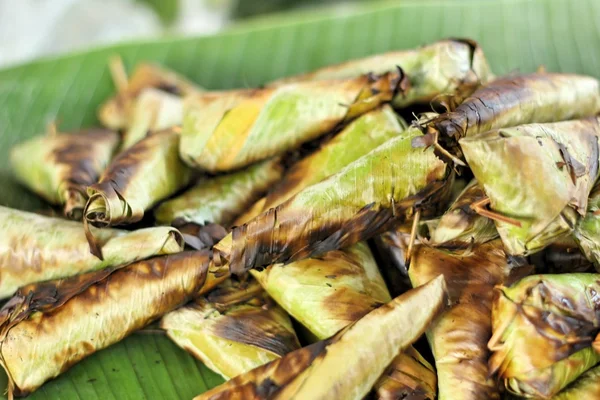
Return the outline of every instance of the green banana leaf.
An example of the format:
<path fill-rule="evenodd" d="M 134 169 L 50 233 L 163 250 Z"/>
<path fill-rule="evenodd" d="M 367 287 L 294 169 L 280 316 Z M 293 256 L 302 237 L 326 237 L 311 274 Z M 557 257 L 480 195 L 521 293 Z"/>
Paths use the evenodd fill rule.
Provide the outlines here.
<path fill-rule="evenodd" d="M 45 206 L 41 200 L 16 183 L 9 168 L 8 153 L 13 145 L 39 134 L 51 120 L 59 119 L 61 132 L 97 125 L 96 115 L 98 106 L 116 92 L 108 71 L 108 57 L 120 54 L 129 72 L 137 62 L 146 60 L 157 62 L 182 74 L 207 89 L 224 89 L 256 86 L 285 76 L 309 71 L 318 67 L 380 52 L 410 48 L 448 37 L 469 37 L 480 43 L 496 75 L 515 71 L 532 72 L 541 64 L 549 71 L 580 73 L 600 77 L 600 53 L 596 44 L 600 35 L 594 22 L 600 20 L 600 4 L 595 0 L 508 0 L 486 1 L 456 0 L 406 0 L 402 2 L 375 1 L 345 9 L 308 11 L 282 16 L 276 15 L 248 21 L 216 36 L 196 38 L 171 38 L 123 44 L 34 62 L 0 71 L 0 205 L 35 211 Z M 135 334 L 124 341 L 98 353 L 75 366 L 59 378 L 46 384 L 28 399 L 151 399 L 156 398 L 187 399 L 223 382 L 220 378 L 161 335 Z M 1 376 L 0 388 L 5 388 L 6 378 Z"/>

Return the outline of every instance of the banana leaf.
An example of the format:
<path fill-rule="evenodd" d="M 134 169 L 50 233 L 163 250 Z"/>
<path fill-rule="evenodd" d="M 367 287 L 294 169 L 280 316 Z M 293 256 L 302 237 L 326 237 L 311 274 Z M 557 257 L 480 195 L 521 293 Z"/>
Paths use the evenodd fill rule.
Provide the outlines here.
<path fill-rule="evenodd" d="M 362 399 L 370 390 L 379 377 L 398 353 L 416 340 L 440 311 L 445 307 L 446 296 L 443 276 L 439 277 L 419 288 L 412 290 L 371 312 L 334 337 L 295 351 L 277 360 L 239 376 L 218 387 L 195 398 L 195 400 L 244 398 L 269 399 L 305 398 L 310 399 Z"/>
<path fill-rule="evenodd" d="M 169 313 L 162 318 L 161 327 L 167 331 L 167 335 L 177 344 L 205 363 L 208 367 L 225 378 L 229 379 L 279 358 L 292 351 L 298 349 L 300 345 L 288 315 L 274 303 L 256 281 L 237 283 L 228 280 L 206 296 L 198 298 L 190 304 Z"/>
<path fill-rule="evenodd" d="M 476 42 L 466 39 L 450 39 L 440 41 L 415 49 L 385 53 L 322 68 L 312 72 L 279 80 L 270 85 L 276 86 L 293 82 L 338 79 L 349 78 L 368 73 L 381 74 L 396 70 L 399 66 L 407 75 L 411 85 L 406 92 L 396 96 L 393 101 L 394 106 L 401 108 L 417 103 L 426 103 L 442 99 L 443 95 L 450 95 L 468 88 L 473 88 L 480 83 L 485 83 L 494 78 L 482 50 Z"/>
<path fill-rule="evenodd" d="M 482 244 L 474 245 L 472 249 L 455 251 L 421 245 L 416 246 L 411 259 L 409 275 L 414 286 L 420 285 L 441 274 L 445 277 L 448 288 L 451 307 L 428 326 L 427 336 L 435 359 L 438 381 L 438 395 L 440 400 L 489 399 L 500 399 L 500 394 L 497 384 L 488 374 L 488 358 L 490 354 L 487 344 L 492 335 L 491 311 L 495 285 L 512 280 L 515 276 L 526 272 L 528 268 L 517 268 L 517 264 L 511 264 L 504 251 L 500 239 Z"/>
<path fill-rule="evenodd" d="M 410 227 L 401 227 L 385 232 L 373 238 L 373 243 L 376 250 L 374 253 L 377 263 L 392 296 L 397 296 L 412 288 L 410 280 L 408 276 L 407 253 L 410 241 L 411 234 Z M 420 242 L 417 238 L 414 243 Z"/>
<path fill-rule="evenodd" d="M 219 263 L 229 263 L 232 272 L 238 274 L 253 268 L 279 263 L 287 263 L 323 254 L 331 250 L 347 247 L 389 229 L 396 224 L 404 222 L 418 210 L 424 217 L 437 212 L 438 208 L 443 207 L 448 196 L 452 175 L 445 163 L 435 156 L 432 149 L 414 149 L 411 144 L 412 137 L 421 134 L 417 128 L 412 128 L 400 136 L 393 138 L 347 166 L 337 174 L 306 188 L 275 208 L 270 209 L 248 222 L 236 228 L 215 246 L 215 260 Z"/>
<path fill-rule="evenodd" d="M 408 125 L 403 119 L 396 115 L 389 105 L 384 105 L 380 108 L 366 113 L 350 123 L 340 132 L 330 140 L 326 142 L 315 152 L 292 165 L 286 173 L 282 182 L 269 192 L 263 208 L 265 210 L 279 205 L 303 189 L 324 179 L 338 172 L 347 165 L 371 151 L 391 138 L 403 135 Z"/>
<path fill-rule="evenodd" d="M 585 216 L 578 221 L 573 232 L 573 237 L 581 250 L 585 255 L 587 259 L 594 263 L 596 269 L 600 271 L 600 189 L 600 185 L 597 181 L 590 194 L 588 201 L 588 205 Z"/>
<path fill-rule="evenodd" d="M 467 245 L 473 243 L 480 244 L 499 237 L 493 221 L 476 213 L 470 206 L 486 197 L 483 190 L 476 180 L 472 180 L 464 189 L 450 207 L 444 214 L 431 235 L 430 242 L 433 245 L 441 245 L 446 247 L 460 245 Z"/>
<path fill-rule="evenodd" d="M 123 132 L 123 140 L 121 148 L 126 149 L 130 147 L 152 132 L 156 132 L 182 124 L 183 120 L 183 99 L 176 95 L 158 89 L 148 88 L 142 91 L 133 103 L 127 129 Z"/>
<path fill-rule="evenodd" d="M 84 210 L 84 222 L 101 228 L 118 225 L 129 224 L 141 220 L 145 211 L 161 200 L 173 194 L 187 185 L 192 177 L 192 171 L 180 161 L 178 154 L 179 135 L 172 131 L 164 131 L 147 137 L 116 157 L 102 175 L 99 182 L 88 187 L 89 200 Z M 86 229 L 89 239 L 92 252 L 97 256 L 103 257 L 90 230 Z"/>
<path fill-rule="evenodd" d="M 71 293 L 72 297 L 61 298 L 60 285 L 51 294 L 61 300 L 54 302 L 33 291 L 15 297 L 5 304 L 0 315 L 0 363 L 9 377 L 8 395 L 24 396 L 40 387 L 44 382 L 57 376 L 74 364 L 93 353 L 119 341 L 136 330 L 141 328 L 197 295 L 207 291 L 224 279 L 209 271 L 209 254 L 205 252 L 182 252 L 177 254 L 158 257 L 132 264 L 116 271 L 102 280 L 96 281 L 82 291 Z M 41 297 L 46 301 L 40 312 L 31 300 Z"/>
<path fill-rule="evenodd" d="M 89 129 L 69 134 L 49 134 L 45 136 L 39 136 L 19 144 L 11 149 L 10 156 L 11 165 L 17 179 L 24 185 L 50 203 L 62 206 L 65 214 L 72 219 L 80 219 L 87 199 L 86 187 L 97 181 L 102 172 L 111 159 L 119 139 L 116 133 L 101 129 Z"/>
<path fill-rule="evenodd" d="M 539 73 L 501 77 L 476 90 L 452 111 L 441 115 L 427 124 L 427 133 L 440 135 L 443 140 L 451 139 L 455 140 L 496 129 L 507 128 L 525 124 L 554 122 L 595 116 L 600 112 L 600 82 L 592 77 L 569 74 L 545 73 Z"/>
<path fill-rule="evenodd" d="M 212 172 L 227 171 L 243 167 L 257 161 L 289 151 L 303 143 L 317 138 L 330 131 L 343 122 L 348 121 L 391 100 L 396 93 L 404 90 L 407 78 L 399 71 L 378 76 L 367 75 L 345 80 L 310 82 L 291 84 L 276 88 L 250 89 L 206 93 L 188 97 L 184 105 L 184 119 L 180 149 L 182 157 L 187 164 Z"/>
<path fill-rule="evenodd" d="M 193 223 L 199 225 L 204 225 L 208 222 L 227 226 L 249 206 L 253 204 L 264 193 L 281 178 L 283 170 L 279 160 L 271 159 L 253 165 L 243 170 L 229 174 L 201 181 L 196 185 L 182 194 L 159 205 L 153 213 L 158 223 L 169 224 Z"/>
<path fill-rule="evenodd" d="M 588 260 L 586 256 L 580 249 L 571 236 L 569 236 L 555 242 L 550 245 L 541 251 L 534 254 L 529 257 L 530 263 L 535 266 L 536 273 L 543 274 L 579 273 L 582 272 L 595 272 L 595 266 L 593 262 Z"/>
<path fill-rule="evenodd" d="M 563 236 L 570 235 L 577 220 L 586 213 L 588 197 L 598 174 L 600 125 L 597 117 L 549 124 L 534 124 L 492 131 L 487 133 L 462 139 L 460 144 L 473 173 L 489 198 L 489 203 L 497 229 L 509 254 L 520 255 L 535 253 Z"/>
<path fill-rule="evenodd" d="M 175 228 L 165 227 L 148 228 L 130 232 L 116 229 L 101 230 L 97 235 L 97 239 L 104 255 L 104 260 L 100 260 L 90 253 L 82 224 L 78 222 L 43 216 L 0 206 L 0 298 L 5 298 L 13 294 L 18 288 L 27 284 L 66 277 L 110 267 L 117 267 L 157 255 L 176 253 L 183 250 L 183 240 L 180 233 Z"/>
<path fill-rule="evenodd" d="M 589 399 L 591 400 L 600 398 L 600 367 L 596 367 L 589 370 L 578 378 L 578 379 L 558 394 L 551 398 L 553 400 L 585 400 Z"/>
<path fill-rule="evenodd" d="M 137 98 L 148 89 L 153 88 L 172 95 L 180 97 L 201 91 L 199 87 L 180 75 L 156 64 L 144 62 L 138 64 L 129 78 L 127 76 L 121 61 L 113 58 L 109 64 L 115 86 L 117 90 L 117 94 L 105 101 L 98 110 L 98 118 L 102 124 L 110 129 L 116 130 L 128 128 L 135 118 L 131 116 L 135 111 Z"/>
<path fill-rule="evenodd" d="M 596 353 L 592 347 L 593 338 L 600 330 L 600 275 L 596 274 L 579 273 L 554 275 L 534 275 L 523 279 L 511 286 L 500 286 L 492 311 L 492 326 L 494 334 L 488 345 L 492 353 L 489 363 L 491 373 L 497 373 L 508 390 L 518 395 L 533 398 L 551 398 L 575 379 L 600 361 L 600 353 Z"/>

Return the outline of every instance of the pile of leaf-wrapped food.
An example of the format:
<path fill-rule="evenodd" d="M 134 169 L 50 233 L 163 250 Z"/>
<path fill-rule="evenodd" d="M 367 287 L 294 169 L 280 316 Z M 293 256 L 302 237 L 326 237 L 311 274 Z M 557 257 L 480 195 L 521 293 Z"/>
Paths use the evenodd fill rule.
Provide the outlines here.
<path fill-rule="evenodd" d="M 0 296 L 8 300 L 0 311 L 0 363 L 8 375 L 8 395 L 24 397 L 75 363 L 155 321 L 173 341 L 227 380 L 197 399 L 500 399 L 505 398 L 600 399 L 600 273 L 600 133 L 600 83 L 592 77 L 544 72 L 494 77 L 478 44 L 469 40 L 444 40 L 413 50 L 382 54 L 275 81 L 256 89 L 205 91 L 174 73 L 150 64 L 138 65 L 130 78 L 117 59 L 109 63 L 118 92 L 98 110 L 103 127 L 70 133 L 51 132 L 14 146 L 11 157 L 15 178 L 61 211 L 60 218 L 0 207 Z"/>

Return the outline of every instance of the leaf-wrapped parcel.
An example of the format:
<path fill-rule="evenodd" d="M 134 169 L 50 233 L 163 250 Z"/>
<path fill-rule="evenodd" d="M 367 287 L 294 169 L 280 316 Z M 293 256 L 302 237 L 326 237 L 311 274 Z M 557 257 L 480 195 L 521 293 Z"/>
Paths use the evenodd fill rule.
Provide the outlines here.
<path fill-rule="evenodd" d="M 63 206 L 64 214 L 73 219 L 80 219 L 87 199 L 87 186 L 97 182 L 98 178 L 108 164 L 119 141 L 118 135 L 114 132 L 101 129 L 91 129 L 67 134 L 60 134 L 40 136 L 16 145 L 11 149 L 10 162 L 17 179 L 28 188 L 52 204 Z"/>
<path fill-rule="evenodd" d="M 399 91 L 404 90 L 407 78 L 399 71 L 378 76 L 366 75 L 344 80 L 294 83 L 275 88 L 251 89 L 204 93 L 186 98 L 184 108 L 184 120 L 180 148 L 181 156 L 187 164 L 212 172 L 225 171 L 241 168 L 260 160 L 284 153 L 303 143 L 317 138 L 330 131 L 343 122 L 348 121 L 389 101 Z"/>
<path fill-rule="evenodd" d="M 322 254 L 335 249 L 344 248 L 390 229 L 393 225 L 404 222 L 413 214 L 416 207 L 424 215 L 429 215 L 445 205 L 452 176 L 445 163 L 436 156 L 432 148 L 426 150 L 413 148 L 410 140 L 421 132 L 416 128 L 412 128 L 395 137 L 348 165 L 339 172 L 320 182 L 305 188 L 283 203 L 264 212 L 250 221 L 236 228 L 214 247 L 217 262 L 228 262 L 233 273 L 238 274 L 250 269 L 278 263 L 286 263 Z"/>
<path fill-rule="evenodd" d="M 240 283 L 229 280 L 205 296 L 195 299 L 192 303 L 167 314 L 161 319 L 161 327 L 167 331 L 167 335 L 177 344 L 205 363 L 210 369 L 229 379 L 265 364 L 299 348 L 299 343 L 289 317 L 266 293 L 256 281 Z"/>
<path fill-rule="evenodd" d="M 213 223 L 227 226 L 240 214 L 257 200 L 281 178 L 283 170 L 279 160 L 272 159 L 257 163 L 243 170 L 209 179 L 203 180 L 182 194 L 159 205 L 154 212 L 157 222 L 164 224 L 170 224 L 193 223 L 199 225 L 204 225 L 208 223 Z"/>
<path fill-rule="evenodd" d="M 500 286 L 492 309 L 492 320 L 493 336 L 489 342 L 489 349 L 493 352 L 490 361 L 490 372 L 498 374 L 508 390 L 520 396 L 532 398 L 550 398 L 590 368 L 600 361 L 600 353 L 595 352 L 591 345 L 600 328 L 600 275 L 596 274 L 583 273 L 579 274 L 549 274 L 529 276 L 510 286 Z"/>
<path fill-rule="evenodd" d="M 83 226 L 80 222 L 48 217 L 4 207 L 0 207 L 0 298 L 5 298 L 13 294 L 19 287 L 31 283 L 66 277 L 110 267 L 116 267 L 157 255 L 176 253 L 183 250 L 183 240 L 180 233 L 175 228 L 165 227 L 147 228 L 129 232 L 115 229 L 106 229 L 99 232 L 96 239 L 104 255 L 104 260 L 100 260 L 90 253 Z"/>
<path fill-rule="evenodd" d="M 475 41 L 464 39 L 446 39 L 415 49 L 391 52 L 372 56 L 322 68 L 309 73 L 279 80 L 271 84 L 277 86 L 282 84 L 301 81 L 312 81 L 349 78 L 368 73 L 380 74 L 396 70 L 399 66 L 406 73 L 410 82 L 410 86 L 406 92 L 396 96 L 393 101 L 394 107 L 403 108 L 416 103 L 427 104 L 438 99 L 443 95 L 451 95 L 480 83 L 484 84 L 494 78 L 482 50 Z"/>
<path fill-rule="evenodd" d="M 101 105 L 98 111 L 98 118 L 102 124 L 110 129 L 117 130 L 128 128 L 132 120 L 132 113 L 135 113 L 136 101 L 142 93 L 149 89 L 159 90 L 165 94 L 181 97 L 201 91 L 201 89 L 177 73 L 151 63 L 142 63 L 138 64 L 128 80 L 120 64 L 114 63 L 110 66 L 120 69 L 112 72 L 118 90 L 117 94 Z"/>
<path fill-rule="evenodd" d="M 594 263 L 597 270 L 600 270 L 600 187 L 600 183 L 597 181 L 590 194 L 588 201 L 588 205 L 585 216 L 578 221 L 573 232 L 573 237 L 581 250 L 585 255 L 587 259 Z"/>
<path fill-rule="evenodd" d="M 553 400 L 592 400 L 600 398 L 600 366 L 589 370 L 578 378 L 578 379 L 558 394 L 551 398 Z"/>
<path fill-rule="evenodd" d="M 277 360 L 239 376 L 199 396 L 194 400 L 239 399 L 243 398 L 266 399 L 285 399 L 292 398 L 318 400 L 323 399 L 337 399 L 358 400 L 363 398 L 371 389 L 379 377 L 394 358 L 417 339 L 445 306 L 446 295 L 443 277 L 438 277 L 425 285 L 410 291 L 368 314 L 334 337 L 295 351 Z"/>
<path fill-rule="evenodd" d="M 469 96 L 454 110 L 435 118 L 427 124 L 427 132 L 439 134 L 441 140 L 451 139 L 455 140 L 496 129 L 512 127 L 525 124 L 555 122 L 594 116 L 600 112 L 600 82 L 593 77 L 570 74 L 546 73 L 531 74 L 501 77 L 479 88 Z"/>
<path fill-rule="evenodd" d="M 90 281 L 81 282 L 83 288 L 57 281 L 51 291 L 52 283 L 46 283 L 35 289 L 19 293 L 4 306 L 0 314 L 0 362 L 9 377 L 9 395 L 24 396 L 40 387 L 44 382 L 57 376 L 82 359 L 121 340 L 128 335 L 195 297 L 208 291 L 224 280 L 227 276 L 217 274 L 210 265 L 208 252 L 182 252 L 176 254 L 158 257 L 132 264 L 116 271 L 99 281 L 92 276 Z M 61 289 L 70 289 L 68 294 L 61 293 Z"/>
<path fill-rule="evenodd" d="M 101 228 L 105 227 L 132 223 L 141 220 L 145 211 L 161 200 L 173 194 L 187 185 L 192 177 L 192 171 L 180 160 L 178 155 L 179 135 L 172 131 L 163 131 L 147 137 L 117 156 L 102 175 L 99 182 L 88 187 L 89 199 L 84 211 L 85 222 Z M 95 254 L 99 253 L 95 248 L 92 237 L 90 243 Z"/>
<path fill-rule="evenodd" d="M 509 254 L 518 255 L 530 254 L 540 250 L 565 235 L 570 234 L 578 219 L 586 213 L 589 195 L 598 176 L 600 124 L 597 118 L 584 119 L 547 124 L 533 124 L 491 131 L 483 134 L 462 139 L 460 145 L 475 177 L 489 198 L 491 211 L 502 217 L 495 221 L 497 229 Z"/>
<path fill-rule="evenodd" d="M 367 244 L 362 241 L 348 248 L 331 251 L 318 258 L 310 258 L 285 265 L 278 264 L 267 267 L 263 271 L 251 270 L 252 274 L 276 302 L 307 329 L 318 341 L 329 338 L 381 305 L 391 301 L 390 296 Z M 435 374 L 430 366 L 414 348 L 408 348 L 406 353 L 401 353 L 395 358 L 375 385 L 378 398 L 397 398 L 402 393 L 433 399 L 435 395 Z"/>
<path fill-rule="evenodd" d="M 504 283 L 513 277 L 519 271 L 525 271 L 525 268 L 513 268 L 504 251 L 500 239 L 486 243 L 473 246 L 472 250 L 460 250 L 456 251 L 422 245 L 416 246 L 411 260 L 409 272 L 413 285 L 418 286 L 443 273 L 447 283 L 451 307 L 432 323 L 428 327 L 427 335 L 435 360 L 438 379 L 438 395 L 440 400 L 471 400 L 500 399 L 500 394 L 496 382 L 488 376 L 488 359 L 490 354 L 487 344 L 492 335 L 491 311 L 495 285 Z"/>
<path fill-rule="evenodd" d="M 497 238 L 498 234 L 493 221 L 476 213 L 470 206 L 485 198 L 486 194 L 476 180 L 472 180 L 464 189 L 450 207 L 440 219 L 437 225 L 431 234 L 430 243 L 435 246 L 443 245 L 445 247 L 468 245 L 472 243 L 480 244 Z"/>

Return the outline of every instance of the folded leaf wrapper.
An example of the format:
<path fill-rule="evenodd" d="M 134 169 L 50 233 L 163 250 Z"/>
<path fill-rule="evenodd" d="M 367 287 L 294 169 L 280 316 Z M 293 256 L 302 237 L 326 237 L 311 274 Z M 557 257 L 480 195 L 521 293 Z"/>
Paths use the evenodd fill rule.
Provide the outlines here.
<path fill-rule="evenodd" d="M 478 89 L 465 99 L 454 111 L 443 114 L 429 122 L 427 126 L 430 133 L 436 132 L 441 135 L 441 140 L 452 139 L 456 140 L 495 129 L 512 127 L 525 124 L 555 122 L 564 120 L 591 117 L 600 112 L 600 82 L 592 77 L 569 74 L 545 73 L 536 73 L 527 75 L 507 76 L 494 80 Z"/>
<path fill-rule="evenodd" d="M 596 367 L 589 370 L 584 374 L 579 377 L 576 381 L 552 398 L 552 400 L 592 400 L 600 398 L 600 367 Z"/>
<path fill-rule="evenodd" d="M 99 129 L 91 129 L 69 134 L 61 134 L 40 136 L 17 145 L 11 149 L 10 161 L 16 177 L 21 183 L 53 205 L 59 205 L 63 207 L 65 215 L 73 219 L 80 219 L 87 199 L 86 187 L 97 182 L 100 175 L 108 164 L 118 144 L 118 135 L 111 131 Z"/>
<path fill-rule="evenodd" d="M 498 234 L 493 221 L 476 213 L 470 206 L 475 203 L 485 198 L 486 194 L 476 180 L 472 180 L 465 188 L 442 217 L 431 235 L 430 243 L 435 246 L 442 245 L 446 247 L 470 245 L 472 243 L 480 244 L 497 238 Z"/>
<path fill-rule="evenodd" d="M 89 199 L 84 211 L 85 222 L 98 227 L 105 227 L 132 223 L 141 220 L 145 210 L 149 209 L 159 201 L 173 194 L 184 187 L 191 181 L 192 171 L 180 161 L 178 154 L 179 135 L 171 131 L 164 131 L 147 137 L 119 155 L 114 159 L 102 176 L 99 182 L 88 188 Z M 94 242 L 94 238 L 90 236 L 90 244 L 94 253 L 99 255 Z"/>
<path fill-rule="evenodd" d="M 391 100 L 396 93 L 403 91 L 406 85 L 406 77 L 399 71 L 378 76 L 367 75 L 345 80 L 295 83 L 276 88 L 250 89 L 208 93 L 187 97 L 184 107 L 184 119 L 180 149 L 182 158 L 189 164 L 211 172 L 227 171 L 244 167 L 254 162 L 284 153 L 303 143 L 317 138 L 330 131 L 343 122 L 350 120 Z"/>
<path fill-rule="evenodd" d="M 274 303 L 256 281 L 245 283 L 232 283 L 228 281 L 204 297 L 200 297 L 190 304 L 169 313 L 161 321 L 161 327 L 167 331 L 167 335 L 177 344 L 205 363 L 212 370 L 229 379 L 265 364 L 301 347 L 288 315 Z"/>
<path fill-rule="evenodd" d="M 316 400 L 321 399 L 362 399 L 371 389 L 379 377 L 394 358 L 417 339 L 445 306 L 446 298 L 444 281 L 441 276 L 421 287 L 410 291 L 368 314 L 349 327 L 332 338 L 295 351 L 266 365 L 239 376 L 197 397 L 196 400 L 237 399 L 245 398 L 264 399 L 286 399 L 291 398 Z"/>
<path fill-rule="evenodd" d="M 579 220 L 574 229 L 573 236 L 577 244 L 588 260 L 594 263 L 596 269 L 600 271 L 600 183 L 596 182 L 588 200 L 588 205 L 585 216 Z"/>
<path fill-rule="evenodd" d="M 116 271 L 104 279 L 90 285 L 81 292 L 73 291 L 73 297 L 59 301 L 56 307 L 47 306 L 39 312 L 29 300 L 41 297 L 34 291 L 7 303 L 0 314 L 2 318 L 0 326 L 0 362 L 9 376 L 9 394 L 21 396 L 32 392 L 46 381 L 55 377 L 77 362 L 95 352 L 119 341 L 131 333 L 188 301 L 193 297 L 206 292 L 224 280 L 227 276 L 212 272 L 207 252 L 183 252 L 138 262 Z M 55 292 L 54 296 L 60 298 L 61 294 Z M 47 304 L 53 299 L 45 299 Z"/>
<path fill-rule="evenodd" d="M 20 287 L 31 283 L 66 277 L 110 267 L 117 267 L 157 255 L 176 253 L 183 250 L 183 240 L 180 233 L 175 228 L 165 227 L 148 228 L 130 232 L 113 229 L 106 229 L 99 232 L 96 239 L 104 255 L 104 260 L 100 260 L 90 253 L 82 223 L 49 217 L 3 207 L 0 208 L 0 298 L 5 298 L 11 295 Z"/>
<path fill-rule="evenodd" d="M 449 194 L 450 181 L 453 176 L 447 169 L 446 164 L 434 155 L 433 149 L 416 149 L 411 146 L 411 138 L 420 134 L 419 129 L 413 128 L 390 140 L 348 165 L 338 173 L 318 183 L 304 189 L 283 203 L 266 211 L 250 221 L 236 228 L 215 246 L 216 261 L 229 262 L 232 273 L 238 274 L 252 268 L 259 268 L 278 263 L 286 263 L 323 254 L 328 251 L 346 247 L 373 236 L 407 220 L 418 208 L 423 215 L 429 215 L 445 205 L 445 201 Z"/>
<path fill-rule="evenodd" d="M 124 75 L 124 71 L 117 71 L 124 76 L 115 76 L 118 93 L 113 97 L 107 100 L 98 110 L 98 118 L 104 126 L 114 130 L 125 129 L 130 125 L 134 111 L 136 100 L 146 89 L 153 88 L 161 91 L 165 93 L 180 97 L 201 91 L 201 89 L 180 75 L 157 65 L 149 63 L 141 63 L 136 66 L 134 71 L 129 79 Z"/>
<path fill-rule="evenodd" d="M 395 107 L 403 108 L 416 103 L 427 103 L 437 99 L 442 100 L 440 95 L 449 95 L 480 83 L 487 83 L 493 77 L 482 50 L 476 42 L 469 40 L 451 39 L 436 42 L 432 44 L 415 49 L 385 53 L 319 69 L 310 73 L 282 79 L 273 83 L 274 86 L 293 82 L 349 78 L 368 73 L 380 74 L 402 68 L 409 78 L 410 87 L 405 94 L 396 96 L 393 103 Z"/>
<path fill-rule="evenodd" d="M 523 279 L 509 287 L 499 286 L 492 313 L 493 336 L 489 343 L 489 348 L 493 352 L 490 361 L 490 372 L 497 372 L 509 390 L 518 395 L 533 398 L 550 398 L 591 367 L 600 362 L 600 353 L 596 353 L 591 346 L 595 335 L 600 331 L 600 274 L 584 274 L 534 275 Z"/>
<path fill-rule="evenodd" d="M 233 220 L 270 188 L 282 177 L 283 169 L 278 160 L 272 159 L 255 164 L 243 170 L 201 181 L 195 186 L 177 197 L 163 203 L 153 212 L 158 223 L 168 224 L 193 223 L 200 225 L 208 223 L 214 223 L 229 226 Z"/>
<path fill-rule="evenodd" d="M 496 220 L 496 227 L 509 254 L 527 255 L 540 250 L 565 235 L 570 234 L 578 219 L 586 213 L 589 194 L 598 176 L 600 124 L 597 117 L 549 124 L 534 124 L 497 130 L 460 140 L 460 144 L 473 173 L 489 198 L 491 211 L 509 218 L 514 222 L 507 222 L 501 219 Z"/>
<path fill-rule="evenodd" d="M 512 275 L 527 270 L 523 267 L 514 269 L 503 250 L 501 240 L 496 240 L 483 244 L 474 246 L 472 250 L 462 250 L 454 251 L 421 245 L 416 246 L 411 261 L 409 272 L 413 285 L 417 286 L 440 274 L 444 275 L 448 288 L 451 307 L 446 311 L 428 327 L 427 335 L 436 362 L 439 396 L 439 400 L 472 400 L 500 399 L 500 394 L 496 382 L 488 376 L 488 358 L 490 354 L 487 344 L 492 335 L 491 311 L 495 285 L 508 281 Z"/>

